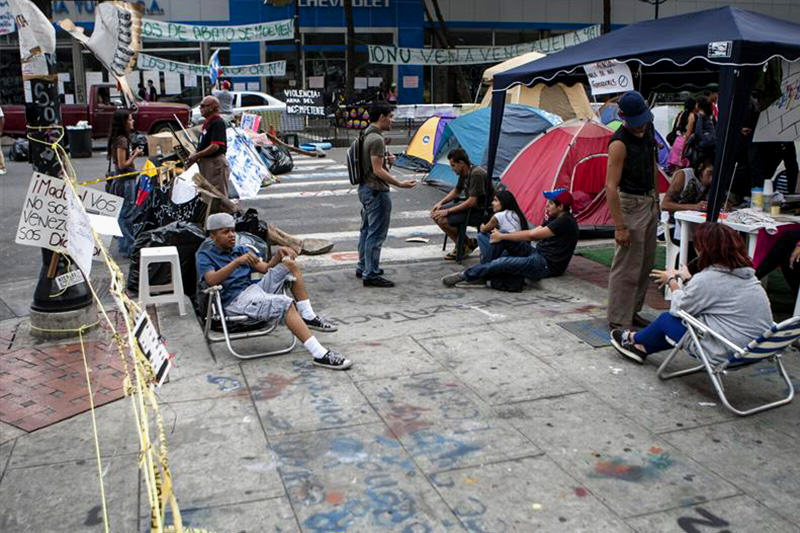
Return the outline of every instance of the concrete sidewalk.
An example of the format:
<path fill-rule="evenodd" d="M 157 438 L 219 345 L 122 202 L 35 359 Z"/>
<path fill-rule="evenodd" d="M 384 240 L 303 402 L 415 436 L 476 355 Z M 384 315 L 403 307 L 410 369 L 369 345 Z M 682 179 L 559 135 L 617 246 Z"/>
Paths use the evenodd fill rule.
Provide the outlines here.
<path fill-rule="evenodd" d="M 800 532 L 800 468 L 796 444 L 800 436 L 800 402 L 741 420 L 721 408 L 704 374 L 664 383 L 654 373 L 662 354 L 638 367 L 623 360 L 609 347 L 592 348 L 559 324 L 604 317 L 606 291 L 569 273 L 517 294 L 481 289 L 446 289 L 438 280 L 455 266 L 441 261 L 387 265 L 387 275 L 399 284 L 394 290 L 364 290 L 350 268 L 307 273 L 314 309 L 339 323 L 338 333 L 318 336 L 324 344 L 341 349 L 356 365 L 343 374 L 313 367 L 302 346 L 286 356 L 242 362 L 227 354 L 222 344 L 209 351 L 194 315 L 179 317 L 174 305 L 158 308 L 162 332 L 177 355 L 170 382 L 158 390 L 167 436 L 171 467 L 185 525 L 217 531 L 726 531 Z M 29 434 L 0 424 L 0 531 L 101 531 L 100 498 L 88 412 Z M 97 408 L 112 531 L 147 531 L 148 510 L 137 467 L 138 444 L 130 402 L 122 399 Z M 732 375 L 727 389 L 731 397 L 752 401 L 784 393 L 773 369 L 755 367 Z M 35 345 L 23 323 L 16 329 L 15 348 Z M 792 376 L 800 376 L 800 361 L 794 351 L 784 358 Z M 282 329 L 261 344 L 278 344 L 289 334 Z"/>

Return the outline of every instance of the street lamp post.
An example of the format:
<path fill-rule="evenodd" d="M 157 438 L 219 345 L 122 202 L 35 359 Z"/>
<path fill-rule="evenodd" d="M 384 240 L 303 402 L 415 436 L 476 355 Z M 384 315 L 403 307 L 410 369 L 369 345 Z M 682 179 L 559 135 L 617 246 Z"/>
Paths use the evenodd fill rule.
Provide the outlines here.
<path fill-rule="evenodd" d="M 655 15 L 654 14 L 654 19 L 658 19 L 659 17 L 659 6 L 667 1 L 668 0 L 639 0 L 641 1 L 649 4 L 654 5 Z"/>

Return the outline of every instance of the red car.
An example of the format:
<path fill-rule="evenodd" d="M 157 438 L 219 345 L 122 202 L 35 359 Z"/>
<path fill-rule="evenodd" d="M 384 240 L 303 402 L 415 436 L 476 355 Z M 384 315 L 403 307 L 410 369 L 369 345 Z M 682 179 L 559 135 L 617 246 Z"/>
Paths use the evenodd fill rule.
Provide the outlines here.
<path fill-rule="evenodd" d="M 116 90 L 116 85 L 112 84 L 92 85 L 89 95 L 89 104 L 62 104 L 60 108 L 62 125 L 67 126 L 74 125 L 85 119 L 92 127 L 92 137 L 105 137 L 109 135 L 112 116 L 118 108 L 128 108 L 130 104 L 122 93 Z M 171 103 L 136 101 L 138 109 L 134 114 L 135 126 L 136 130 L 150 134 L 169 130 L 169 124 L 178 129 L 180 124 L 188 127 L 190 114 L 189 106 L 177 103 Z M 4 135 L 15 136 L 26 136 L 25 105 L 3 105 L 2 109 L 5 115 Z"/>

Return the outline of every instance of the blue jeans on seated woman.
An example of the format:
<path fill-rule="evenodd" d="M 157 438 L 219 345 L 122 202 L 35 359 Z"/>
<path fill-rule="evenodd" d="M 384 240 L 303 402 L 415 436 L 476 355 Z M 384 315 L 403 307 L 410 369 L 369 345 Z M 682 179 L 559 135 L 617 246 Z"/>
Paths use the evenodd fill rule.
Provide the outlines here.
<path fill-rule="evenodd" d="M 529 255 L 532 248 L 530 242 L 521 242 L 501 241 L 494 244 L 490 242 L 490 235 L 483 233 L 477 233 L 477 240 L 480 250 L 480 263 L 487 263 L 504 255 L 515 257 L 523 257 Z"/>
<path fill-rule="evenodd" d="M 549 266 L 545 258 L 533 247 L 529 246 L 528 255 L 515 257 L 504 255 L 487 263 L 483 263 L 469 267 L 463 272 L 464 280 L 471 281 L 482 279 L 490 280 L 496 277 L 515 276 L 521 276 L 534 281 L 550 276 Z"/>
<path fill-rule="evenodd" d="M 644 329 L 634 334 L 634 342 L 643 346 L 647 354 L 653 353 L 669 349 L 679 342 L 686 332 L 687 328 L 683 324 L 680 318 L 673 316 L 668 312 L 664 312 L 654 321 Z"/>

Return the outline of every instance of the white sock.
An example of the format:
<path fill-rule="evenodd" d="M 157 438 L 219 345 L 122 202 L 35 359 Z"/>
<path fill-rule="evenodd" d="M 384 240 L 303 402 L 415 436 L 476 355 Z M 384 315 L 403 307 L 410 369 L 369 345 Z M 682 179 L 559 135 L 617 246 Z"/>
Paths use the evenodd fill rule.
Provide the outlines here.
<path fill-rule="evenodd" d="M 309 299 L 304 300 L 296 302 L 296 308 L 303 318 L 307 320 L 311 320 L 317 316 L 314 312 Z"/>
<path fill-rule="evenodd" d="M 305 348 L 310 352 L 313 358 L 318 359 L 324 357 L 328 350 L 320 344 L 320 342 L 313 336 L 306 341 L 304 343 Z"/>

